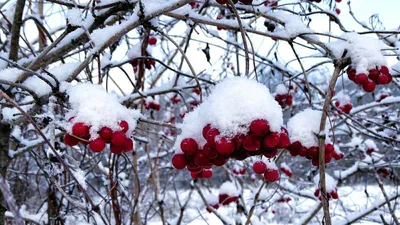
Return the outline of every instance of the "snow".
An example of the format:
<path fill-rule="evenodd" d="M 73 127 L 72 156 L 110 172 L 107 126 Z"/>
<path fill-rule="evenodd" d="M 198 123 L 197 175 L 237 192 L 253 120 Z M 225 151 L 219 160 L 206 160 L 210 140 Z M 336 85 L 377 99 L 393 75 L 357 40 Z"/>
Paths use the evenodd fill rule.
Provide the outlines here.
<path fill-rule="evenodd" d="M 206 202 L 210 205 L 218 204 L 219 202 L 218 196 L 214 194 L 208 194 L 210 195 L 205 195 Z"/>
<path fill-rule="evenodd" d="M 102 86 L 89 83 L 80 83 L 73 86 L 69 86 L 66 91 L 69 96 L 69 101 L 71 105 L 71 109 L 68 113 L 66 117 L 67 118 L 75 117 L 73 122 L 82 122 L 91 126 L 90 131 L 91 139 L 94 139 L 98 137 L 97 133 L 102 127 L 106 126 L 110 128 L 114 131 L 120 130 L 121 129 L 118 124 L 119 121 L 124 120 L 128 122 L 129 126 L 128 133 L 131 133 L 135 128 L 137 123 L 137 119 L 142 116 L 138 110 L 128 109 L 119 103 L 117 96 L 106 92 Z M 72 128 L 72 123 L 66 123 L 65 129 L 70 132 Z"/>
<path fill-rule="evenodd" d="M 375 150 L 376 151 L 378 151 L 378 149 L 374 141 L 370 139 L 368 139 L 364 141 L 364 144 L 366 148 L 367 149 L 371 148 Z"/>
<path fill-rule="evenodd" d="M 278 12 L 270 12 L 269 14 L 274 17 L 275 17 L 283 22 L 284 22 L 284 29 L 278 30 L 280 29 L 276 29 L 276 31 L 272 32 L 276 35 L 283 36 L 283 37 L 292 38 L 296 37 L 301 34 L 306 33 L 314 33 L 314 31 L 306 26 L 306 25 L 301 19 L 299 16 L 284 12 L 280 11 Z M 317 37 L 309 35 L 306 36 L 311 37 L 314 39 L 317 39 Z"/>
<path fill-rule="evenodd" d="M 15 82 L 18 78 L 20 76 L 23 74 L 23 71 L 18 69 L 19 68 L 7 68 L 0 71 L 0 80 L 3 80 L 11 82 Z"/>
<path fill-rule="evenodd" d="M 73 175 L 81 187 L 85 190 L 87 189 L 86 179 L 85 177 L 85 173 L 84 171 L 80 169 L 76 169 L 75 171 L 72 171 Z"/>
<path fill-rule="evenodd" d="M 31 75 L 33 76 L 28 77 L 22 84 L 32 90 L 40 97 L 41 97 L 48 94 L 53 91 L 52 90 L 51 87 L 44 81 L 35 75 Z"/>
<path fill-rule="evenodd" d="M 277 94 L 287 94 L 288 92 L 288 91 L 285 85 L 284 84 L 280 84 L 278 85 L 277 86 L 275 92 Z"/>
<path fill-rule="evenodd" d="M 127 53 L 128 58 L 131 59 L 138 57 L 142 56 L 141 55 L 141 44 L 140 42 L 130 47 Z"/>
<path fill-rule="evenodd" d="M 340 40 L 326 45 L 332 50 L 332 51 L 336 58 L 341 58 L 345 49 L 348 51 L 346 56 L 351 58 L 352 64 L 351 63 L 352 68 L 356 69 L 357 73 L 368 73 L 368 70 L 375 68 L 377 66 L 379 67 L 386 64 L 386 58 L 382 55 L 381 50 L 384 46 L 382 42 L 378 39 L 360 35 L 354 32 L 352 33 L 345 33 L 340 37 L 347 40 L 346 41 Z"/>
<path fill-rule="evenodd" d="M 226 181 L 228 182 L 223 183 L 220 188 L 219 191 L 220 194 L 226 194 L 230 196 L 239 196 L 241 192 L 240 188 L 232 182 Z"/>
<path fill-rule="evenodd" d="M 282 110 L 278 103 L 274 99 L 266 86 L 255 81 L 240 77 L 228 78 L 215 86 L 210 96 L 200 105 L 193 111 L 187 114 L 184 119 L 182 124 L 176 125 L 182 130 L 181 134 L 177 136 L 175 146 L 180 152 L 179 143 L 185 138 L 191 137 L 195 139 L 201 147 L 206 142 L 202 135 L 202 128 L 208 124 L 220 131 L 222 136 L 232 137 L 237 134 L 243 134 L 247 133 L 251 122 L 256 119 L 264 119 L 268 121 L 270 126 L 271 131 L 280 132 L 283 123 Z"/>
<path fill-rule="evenodd" d="M 337 182 L 333 177 L 326 173 L 325 172 L 325 177 L 326 189 L 327 193 L 329 193 L 337 188 Z M 320 176 L 318 173 L 313 179 L 314 183 L 319 187 Z"/>
<path fill-rule="evenodd" d="M 287 126 L 291 142 L 299 141 L 304 147 L 309 148 L 313 146 L 318 146 L 318 139 L 315 135 L 319 133 L 320 124 L 322 113 L 321 111 L 313 110 L 308 108 L 298 113 L 294 116 L 288 121 Z"/>
<path fill-rule="evenodd" d="M 282 168 L 286 170 L 291 172 L 291 170 L 289 166 L 285 163 L 281 163 L 280 166 Z"/>
<path fill-rule="evenodd" d="M 69 24 L 73 26 L 82 26 L 83 24 L 83 20 L 81 16 L 82 13 L 81 12 L 78 8 L 71 8 L 73 9 L 69 9 L 66 16 L 68 23 Z"/>
<path fill-rule="evenodd" d="M 48 70 L 48 72 L 49 72 L 55 76 L 58 80 L 59 81 L 63 81 L 67 80 L 78 67 L 81 64 L 78 62 L 74 63 L 69 63 L 61 64 L 57 66 L 55 66 Z M 53 80 L 51 79 L 50 79 L 51 81 Z"/>
<path fill-rule="evenodd" d="M 1 111 L 3 118 L 1 118 L 5 121 L 11 121 L 16 119 L 21 116 L 21 112 L 17 109 L 14 107 L 10 108 L 8 107 L 3 107 L 1 110 Z M 25 112 L 29 110 L 29 109 L 33 107 L 33 104 L 26 104 L 28 105 L 24 105 L 20 106 Z M 33 100 L 33 97 L 29 95 L 29 96 L 24 97 L 21 102 L 29 102 Z"/>
<path fill-rule="evenodd" d="M 346 169 L 342 171 L 336 170 L 338 171 L 334 171 L 334 176 L 339 179 L 344 179 L 348 177 L 350 175 L 354 174 L 359 168 L 359 163 L 357 162 L 355 162 L 351 167 Z"/>

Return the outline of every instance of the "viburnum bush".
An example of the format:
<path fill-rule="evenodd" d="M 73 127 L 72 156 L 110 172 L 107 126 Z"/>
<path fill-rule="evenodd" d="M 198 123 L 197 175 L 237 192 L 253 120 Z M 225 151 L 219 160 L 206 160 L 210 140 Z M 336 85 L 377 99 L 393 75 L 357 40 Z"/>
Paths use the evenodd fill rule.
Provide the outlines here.
<path fill-rule="evenodd" d="M 400 34 L 395 16 L 399 7 L 398 1 L 284 0 L 120 0 L 35 1 L 15 0 L 2 2 L 0 25 L 0 224 L 138 224 L 226 224 L 327 224 L 399 224 L 399 149 L 400 125 L 399 118 Z"/>

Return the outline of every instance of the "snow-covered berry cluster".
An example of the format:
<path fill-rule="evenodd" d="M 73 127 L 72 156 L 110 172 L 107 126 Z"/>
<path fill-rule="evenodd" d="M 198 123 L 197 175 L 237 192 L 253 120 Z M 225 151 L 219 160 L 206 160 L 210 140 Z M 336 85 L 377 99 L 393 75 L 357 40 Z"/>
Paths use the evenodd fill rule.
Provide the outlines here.
<path fill-rule="evenodd" d="M 390 173 L 390 168 L 387 168 L 383 167 L 376 170 L 376 172 L 377 174 L 383 176 L 381 177 L 386 178 L 390 176 L 391 172 Z"/>
<path fill-rule="evenodd" d="M 222 184 L 219 190 L 218 200 L 220 205 L 229 205 L 229 204 L 237 201 L 240 194 L 240 189 L 238 189 L 234 183 L 230 182 L 226 182 Z"/>
<path fill-rule="evenodd" d="M 302 145 L 299 141 L 295 141 L 297 142 L 292 143 L 289 149 L 291 149 L 289 151 L 292 156 L 299 156 L 304 157 L 312 161 L 312 165 L 317 166 L 319 165 L 319 151 L 318 146 L 313 146 L 308 148 L 303 146 Z M 333 157 L 335 160 L 339 160 L 344 157 L 344 153 L 337 153 L 334 148 L 335 147 L 331 144 L 325 144 L 325 163 L 330 163 Z"/>
<path fill-rule="evenodd" d="M 192 177 L 203 177 L 203 171 L 210 169 L 215 166 L 220 166 L 225 165 L 228 159 L 243 160 L 250 156 L 263 155 L 268 158 L 272 158 L 276 156 L 279 149 L 285 148 L 289 146 L 290 142 L 287 131 L 283 126 L 282 109 L 273 98 L 265 86 L 254 81 L 243 78 L 230 78 L 218 84 L 205 102 L 186 115 L 181 126 L 182 132 L 177 138 L 175 146 L 176 152 L 172 159 L 173 166 L 177 169 L 182 169 L 187 168 L 191 173 Z M 198 176 L 193 174 L 201 174 Z"/>
<path fill-rule="evenodd" d="M 337 189 L 337 181 L 332 177 L 328 174 L 327 173 L 325 178 L 326 180 L 326 187 L 327 199 L 329 200 L 334 199 L 338 199 L 339 197 Z M 314 193 L 315 198 L 316 197 L 320 200 L 322 200 L 321 192 L 320 188 L 317 188 Z M 318 173 L 314 178 L 313 180 L 316 185 L 319 185 L 319 180 L 320 178 Z"/>
<path fill-rule="evenodd" d="M 372 92 L 376 89 L 376 85 L 386 85 L 392 82 L 392 76 L 389 71 L 389 70 L 386 66 L 382 65 L 379 69 L 378 67 L 368 70 L 368 74 L 364 73 L 357 73 L 357 71 L 351 67 L 348 68 L 347 71 L 348 78 L 358 85 L 362 86 L 363 90 L 367 92 Z"/>
<path fill-rule="evenodd" d="M 352 107 L 351 99 L 347 94 L 346 96 L 343 92 L 339 92 L 337 95 L 337 101 L 335 102 L 335 106 L 340 109 L 339 114 L 343 113 L 342 112 L 346 114 L 349 114 L 353 106 Z"/>
<path fill-rule="evenodd" d="M 193 2 L 189 2 L 189 5 L 193 8 L 191 9 L 196 9 L 200 8 L 200 3 L 199 3 L 195 1 L 191 1 Z"/>
<path fill-rule="evenodd" d="M 277 86 L 275 93 L 275 99 L 279 104 L 282 108 L 284 108 L 293 104 L 293 99 L 292 92 L 288 90 L 284 84 L 281 84 Z"/>
<path fill-rule="evenodd" d="M 334 189 L 327 193 L 327 197 L 329 201 L 331 198 L 334 199 L 338 199 L 339 197 L 337 190 L 337 188 Z M 322 199 L 321 198 L 321 192 L 319 188 L 317 188 L 314 193 L 314 196 L 318 198 L 321 202 Z"/>
<path fill-rule="evenodd" d="M 278 0 L 266 0 L 264 3 L 265 6 L 270 7 L 277 7 L 278 5 Z"/>

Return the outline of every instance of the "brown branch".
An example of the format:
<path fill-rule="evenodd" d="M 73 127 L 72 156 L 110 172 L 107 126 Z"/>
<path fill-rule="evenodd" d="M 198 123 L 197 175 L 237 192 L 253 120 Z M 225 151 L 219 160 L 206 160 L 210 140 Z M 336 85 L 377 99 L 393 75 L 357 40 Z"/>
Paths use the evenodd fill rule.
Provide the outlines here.
<path fill-rule="evenodd" d="M 11 43 L 9 57 L 11 60 L 16 61 L 18 60 L 18 53 L 19 45 L 20 31 L 22 24 L 22 17 L 24 9 L 25 4 L 25 0 L 17 0 L 15 11 L 14 15 L 12 28 L 11 31 Z"/>

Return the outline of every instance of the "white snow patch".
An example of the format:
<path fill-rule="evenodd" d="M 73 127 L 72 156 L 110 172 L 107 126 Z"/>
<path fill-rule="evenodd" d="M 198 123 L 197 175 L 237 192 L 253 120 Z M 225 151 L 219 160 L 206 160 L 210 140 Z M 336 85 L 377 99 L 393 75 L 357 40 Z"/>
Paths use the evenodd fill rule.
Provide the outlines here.
<path fill-rule="evenodd" d="M 241 191 L 239 187 L 232 182 L 226 181 L 228 182 L 223 183 L 220 188 L 219 193 L 222 194 L 226 194 L 230 196 L 239 196 Z"/>

